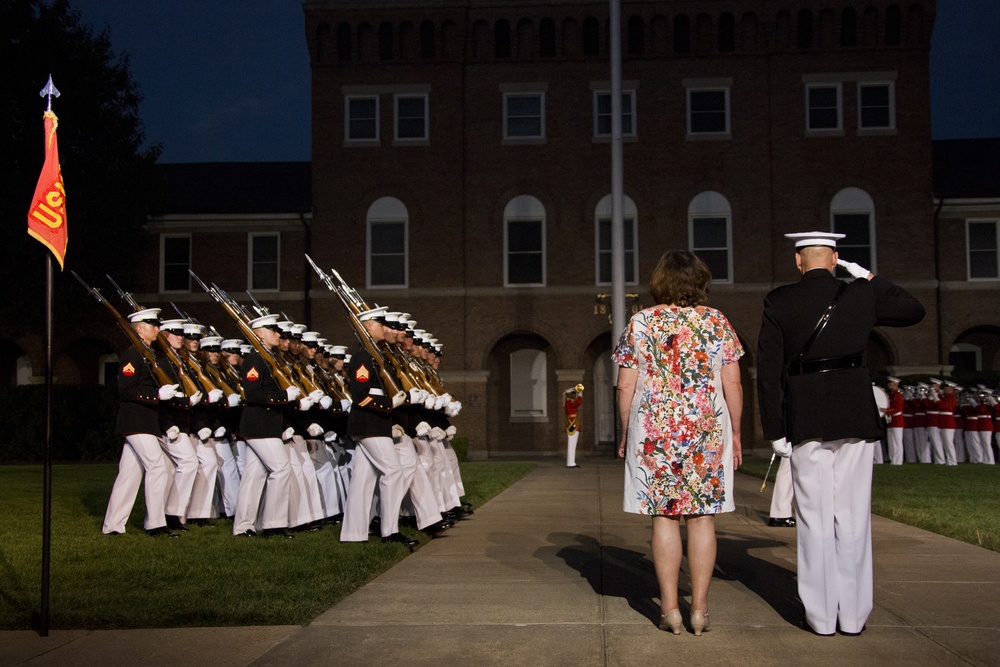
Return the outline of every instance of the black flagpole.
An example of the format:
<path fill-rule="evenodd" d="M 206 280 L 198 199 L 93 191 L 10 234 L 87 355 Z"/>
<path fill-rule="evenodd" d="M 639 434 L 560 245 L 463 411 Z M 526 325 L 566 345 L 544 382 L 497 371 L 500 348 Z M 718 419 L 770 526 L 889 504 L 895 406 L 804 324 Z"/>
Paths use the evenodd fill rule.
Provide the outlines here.
<path fill-rule="evenodd" d="M 39 635 L 43 637 L 48 636 L 49 618 L 50 546 L 51 526 L 52 464 L 51 450 L 52 430 L 51 410 L 52 406 L 52 316 L 53 273 L 51 253 L 46 252 L 46 325 L 45 346 L 46 350 L 45 365 L 46 420 L 45 437 L 45 451 L 43 473 L 43 501 L 42 566 L 40 620 Z"/>

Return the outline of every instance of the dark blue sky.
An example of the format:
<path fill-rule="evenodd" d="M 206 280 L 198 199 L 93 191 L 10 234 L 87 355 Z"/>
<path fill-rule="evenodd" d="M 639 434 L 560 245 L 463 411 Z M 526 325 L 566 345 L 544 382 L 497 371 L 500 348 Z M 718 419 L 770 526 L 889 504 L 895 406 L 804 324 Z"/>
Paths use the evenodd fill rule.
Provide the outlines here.
<path fill-rule="evenodd" d="M 148 141 L 163 144 L 162 162 L 310 160 L 310 74 L 301 1 L 284 0 L 71 0 L 72 4 L 96 30 L 108 25 L 115 51 L 129 53 L 131 69 L 144 98 L 141 109 Z M 938 0 L 931 59 L 933 138 L 1000 137 L 1000 0 Z"/>

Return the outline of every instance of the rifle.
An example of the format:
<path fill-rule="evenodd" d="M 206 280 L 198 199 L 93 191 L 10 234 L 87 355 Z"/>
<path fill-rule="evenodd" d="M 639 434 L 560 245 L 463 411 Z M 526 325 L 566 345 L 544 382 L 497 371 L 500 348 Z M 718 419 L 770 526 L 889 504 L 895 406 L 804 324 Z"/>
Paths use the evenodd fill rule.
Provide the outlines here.
<path fill-rule="evenodd" d="M 272 351 L 267 348 L 249 325 L 251 319 L 243 307 L 233 300 L 220 288 L 214 283 L 210 289 L 190 268 L 189 273 L 202 288 L 220 304 L 223 308 L 233 319 L 244 336 L 254 347 L 268 365 L 275 379 L 282 391 L 294 385 L 301 390 L 289 376 L 288 372 L 278 360 Z"/>
<path fill-rule="evenodd" d="M 184 361 L 169 343 L 164 332 L 160 331 L 157 335 L 157 340 L 161 348 L 175 369 L 179 380 L 185 394 L 189 397 L 202 390 L 186 369 Z M 132 294 L 124 291 L 107 273 L 106 276 L 118 293 L 121 298 L 136 311 L 143 310 L 142 306 L 136 302 Z"/>
<path fill-rule="evenodd" d="M 278 354 L 293 375 L 298 385 L 302 387 L 305 394 L 310 394 L 315 391 L 320 391 L 327 394 L 315 381 L 306 370 L 302 360 L 296 357 L 289 352 L 279 350 Z M 248 296 L 254 305 L 255 311 L 261 316 L 271 314 L 268 308 L 263 306 L 255 299 L 250 291 L 246 290 Z M 292 321 L 283 311 L 281 314 L 285 321 Z"/>
<path fill-rule="evenodd" d="M 167 372 L 157 362 L 156 354 L 138 334 L 127 319 L 120 314 L 117 310 L 101 293 L 97 288 L 90 287 L 75 271 L 71 270 L 71 274 L 83 285 L 84 289 L 110 312 L 118 325 L 147 361 L 156 380 L 161 386 L 174 384 L 173 380 Z"/>
<path fill-rule="evenodd" d="M 359 341 L 366 349 L 374 361 L 386 390 L 394 396 L 403 392 L 392 373 L 387 370 L 385 358 L 382 351 L 357 317 L 365 308 L 359 308 L 358 303 L 350 300 L 349 295 L 334 285 L 333 280 L 318 267 L 308 254 L 305 254 L 307 259 L 312 267 L 326 286 L 338 296 L 348 316 L 349 321 Z M 338 274 L 338 278 L 346 289 L 346 284 Z M 364 305 L 363 301 L 359 304 Z"/>

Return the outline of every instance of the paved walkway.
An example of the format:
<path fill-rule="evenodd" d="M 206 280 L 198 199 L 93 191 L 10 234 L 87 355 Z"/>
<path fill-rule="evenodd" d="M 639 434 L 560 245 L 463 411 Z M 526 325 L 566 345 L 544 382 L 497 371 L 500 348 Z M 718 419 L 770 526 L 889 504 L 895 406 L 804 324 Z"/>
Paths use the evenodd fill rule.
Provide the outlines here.
<path fill-rule="evenodd" d="M 880 518 L 874 517 L 875 610 L 862 636 L 817 637 L 795 627 L 802 611 L 795 598 L 795 529 L 765 527 L 769 492 L 759 493 L 760 480 L 740 476 L 737 483 L 738 510 L 717 519 L 719 562 L 709 595 L 713 630 L 699 638 L 687 632 L 678 637 L 658 630 L 657 587 L 649 554 L 649 519 L 621 513 L 622 474 L 620 462 L 589 459 L 576 471 L 548 462 L 481 508 L 468 520 L 429 544 L 305 626 L 112 631 L 56 631 L 44 639 L 31 632 L 0 632 L 0 665 L 208 665 L 215 667 L 251 665 L 564 665 L 576 667 L 650 664 L 759 665 L 1000 665 L 1000 554 Z"/>

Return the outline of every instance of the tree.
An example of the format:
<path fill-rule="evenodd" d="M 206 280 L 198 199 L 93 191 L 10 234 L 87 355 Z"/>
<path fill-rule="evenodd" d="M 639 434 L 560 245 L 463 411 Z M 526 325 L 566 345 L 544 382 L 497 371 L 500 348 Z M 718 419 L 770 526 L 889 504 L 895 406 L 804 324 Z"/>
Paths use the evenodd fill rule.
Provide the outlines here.
<path fill-rule="evenodd" d="M 139 245 L 148 241 L 142 226 L 156 196 L 152 170 L 161 149 L 158 145 L 143 149 L 144 131 L 138 108 L 141 97 L 129 71 L 128 55 L 113 53 L 107 29 L 95 34 L 66 0 L 0 0 L 0 100 L 0 117 L 7 129 L 0 133 L 0 266 L 17 280 L 5 285 L 0 314 L 0 327 L 14 336 L 21 331 L 38 331 L 44 316 L 40 303 L 44 284 L 44 247 L 26 234 L 26 214 L 43 159 L 42 114 L 46 104 L 38 94 L 50 74 L 62 95 L 52 103 L 59 120 L 58 137 L 63 176 L 67 192 L 68 245 L 65 275 L 59 275 L 56 266 L 55 295 L 57 313 L 86 312 L 83 294 L 68 273 L 70 268 L 91 279 L 108 272 L 126 276 L 133 271 Z"/>

